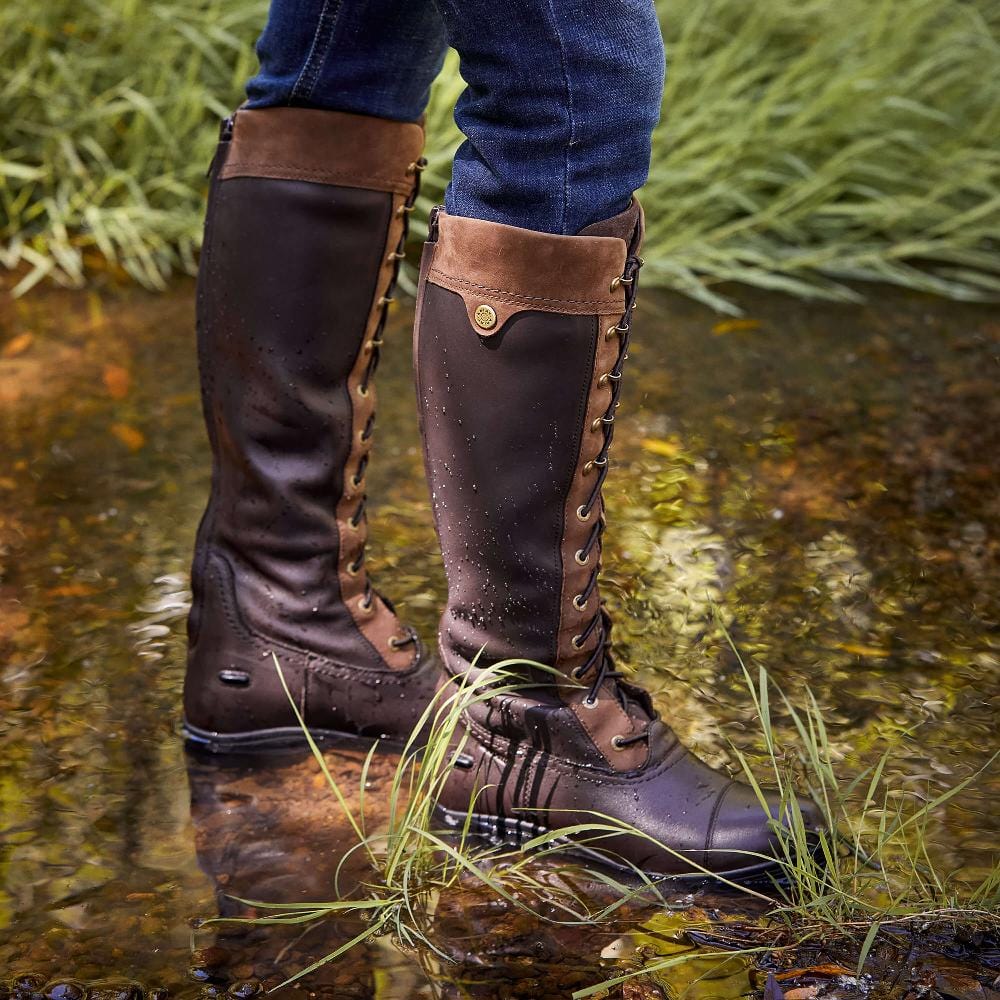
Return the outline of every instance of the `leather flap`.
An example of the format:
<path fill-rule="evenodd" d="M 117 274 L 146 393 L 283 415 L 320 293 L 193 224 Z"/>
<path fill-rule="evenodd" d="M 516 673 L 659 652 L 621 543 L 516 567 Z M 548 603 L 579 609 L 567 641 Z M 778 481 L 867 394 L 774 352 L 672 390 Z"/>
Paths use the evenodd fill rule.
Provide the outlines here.
<path fill-rule="evenodd" d="M 626 241 L 612 236 L 567 236 L 547 234 L 475 219 L 453 216 L 441 211 L 438 216 L 438 238 L 427 280 L 462 296 L 471 326 L 478 335 L 487 337 L 499 332 L 511 317 L 522 311 L 540 311 L 571 315 L 619 315 L 624 311 L 625 290 L 616 280 L 623 274 L 627 253 Z"/>

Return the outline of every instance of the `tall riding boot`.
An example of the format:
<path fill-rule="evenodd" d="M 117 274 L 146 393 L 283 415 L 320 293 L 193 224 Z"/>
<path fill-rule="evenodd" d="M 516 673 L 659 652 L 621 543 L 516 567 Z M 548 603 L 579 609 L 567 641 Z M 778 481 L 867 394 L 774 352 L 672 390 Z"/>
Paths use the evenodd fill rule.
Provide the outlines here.
<path fill-rule="evenodd" d="M 746 874 L 771 864 L 775 833 L 751 789 L 711 769 L 688 751 L 658 717 L 646 692 L 622 679 L 613 666 L 609 639 L 610 621 L 597 590 L 605 516 L 602 496 L 636 289 L 642 216 L 635 202 L 625 213 L 573 236 L 549 235 L 439 212 L 434 216 L 421 270 L 415 353 L 426 462 L 450 591 L 439 635 L 445 673 L 459 679 L 485 663 L 515 657 L 553 666 L 557 675 L 523 666 L 524 689 L 474 705 L 463 719 L 468 739 L 440 799 L 446 820 L 458 825 L 472 811 L 474 829 L 507 837 L 602 820 L 595 813 L 625 821 L 665 846 L 628 833 L 601 841 L 602 856 L 656 875 L 692 874 L 693 863 L 717 873 Z M 803 804 L 808 823 L 814 823 L 810 804 Z"/>
<path fill-rule="evenodd" d="M 421 126 L 318 109 L 241 110 L 225 122 L 211 173 L 211 189 L 198 288 L 198 340 L 204 410 L 213 456 L 211 496 L 198 533 L 193 567 L 188 666 L 184 698 L 187 739 L 215 750 L 255 750 L 303 739 L 274 665 L 276 655 L 296 704 L 315 737 L 406 737 L 434 691 L 437 662 L 369 582 L 363 558 L 367 532 L 365 482 L 375 418 L 374 379 L 392 287 L 404 252 L 406 222 L 417 192 L 423 134 Z"/>

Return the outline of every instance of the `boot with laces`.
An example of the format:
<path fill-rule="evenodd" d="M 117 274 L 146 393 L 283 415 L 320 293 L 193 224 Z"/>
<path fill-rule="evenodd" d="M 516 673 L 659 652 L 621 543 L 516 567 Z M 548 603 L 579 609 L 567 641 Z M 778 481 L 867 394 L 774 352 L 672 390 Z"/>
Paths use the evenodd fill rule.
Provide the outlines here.
<path fill-rule="evenodd" d="M 488 664 L 514 657 L 551 666 L 556 674 L 529 666 L 515 667 L 523 686 L 473 705 L 463 716 L 464 747 L 444 786 L 439 808 L 448 824 L 461 827 L 470 812 L 473 830 L 506 840 L 611 817 L 639 831 L 616 833 L 584 848 L 607 862 L 657 876 L 746 876 L 773 866 L 781 808 L 775 795 L 764 809 L 752 789 L 711 768 L 686 749 L 656 712 L 647 693 L 616 671 L 610 644 L 611 623 L 598 591 L 605 513 L 602 499 L 640 268 L 641 210 L 635 201 L 625 213 L 571 236 L 552 235 L 436 212 L 422 262 L 415 351 L 425 457 L 449 587 L 439 638 L 445 676 L 461 681 Z M 811 803 L 800 804 L 808 827 L 817 823 Z"/>
<path fill-rule="evenodd" d="M 387 308 L 405 246 L 406 221 L 416 199 L 423 141 L 421 126 L 329 111 L 285 107 L 239 111 L 225 122 L 211 173 L 211 188 L 198 287 L 198 338 L 203 404 L 213 458 L 212 491 L 196 540 L 184 702 L 186 736 L 190 742 L 218 751 L 254 751 L 303 742 L 303 735 L 274 666 L 277 657 L 297 707 L 316 739 L 403 741 L 435 691 L 436 660 L 371 583 L 365 570 L 366 482 L 375 424 L 374 376 L 382 347 Z"/>

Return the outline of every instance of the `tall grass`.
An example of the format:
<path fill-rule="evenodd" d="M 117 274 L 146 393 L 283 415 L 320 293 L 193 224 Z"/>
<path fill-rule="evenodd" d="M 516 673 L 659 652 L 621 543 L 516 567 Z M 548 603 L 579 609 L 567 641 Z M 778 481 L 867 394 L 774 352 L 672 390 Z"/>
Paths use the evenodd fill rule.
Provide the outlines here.
<path fill-rule="evenodd" d="M 651 178 L 644 197 L 649 223 L 644 284 L 683 290 L 723 311 L 735 308 L 716 286 L 734 280 L 800 295 L 852 299 L 858 280 L 881 280 L 967 300 L 1000 292 L 996 244 L 1000 222 L 1000 43 L 1000 6 L 988 0 L 764 0 L 659 0 L 670 67 Z M 254 70 L 250 43 L 265 18 L 265 0 L 7 0 L 0 8 L 0 251 L 7 266 L 25 268 L 19 292 L 46 276 L 76 284 L 107 260 L 147 285 L 162 285 L 172 271 L 193 269 L 215 118 L 240 101 L 242 81 Z M 431 164 L 424 203 L 440 198 L 457 138 L 449 113 L 461 85 L 452 59 L 434 93 L 429 115 Z"/>

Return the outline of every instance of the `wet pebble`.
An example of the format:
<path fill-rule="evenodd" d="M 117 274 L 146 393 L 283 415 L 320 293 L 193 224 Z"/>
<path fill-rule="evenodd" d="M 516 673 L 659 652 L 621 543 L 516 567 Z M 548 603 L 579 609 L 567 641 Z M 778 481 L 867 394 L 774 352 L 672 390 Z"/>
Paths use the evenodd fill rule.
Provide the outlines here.
<path fill-rule="evenodd" d="M 12 990 L 16 993 L 31 993 L 38 992 L 41 988 L 44 981 L 41 976 L 33 974 L 24 974 L 15 978 L 12 983 Z"/>
<path fill-rule="evenodd" d="M 143 1000 L 142 988 L 137 983 L 115 983 L 103 982 L 93 984 L 88 993 L 88 1000 Z"/>
<path fill-rule="evenodd" d="M 231 996 L 238 998 L 238 1000 L 246 1000 L 259 994 L 263 990 L 260 982 L 254 979 L 248 979 L 237 982 L 230 986 L 228 991 Z"/>
<path fill-rule="evenodd" d="M 211 970 L 216 970 L 225 965 L 229 957 L 229 953 L 226 949 L 215 946 L 211 946 L 195 951 L 192 955 L 192 967 L 201 967 Z"/>
<path fill-rule="evenodd" d="M 76 982 L 68 981 L 63 981 L 50 984 L 46 989 L 44 994 L 47 1000 L 82 1000 L 86 996 L 86 992 L 85 988 Z"/>

